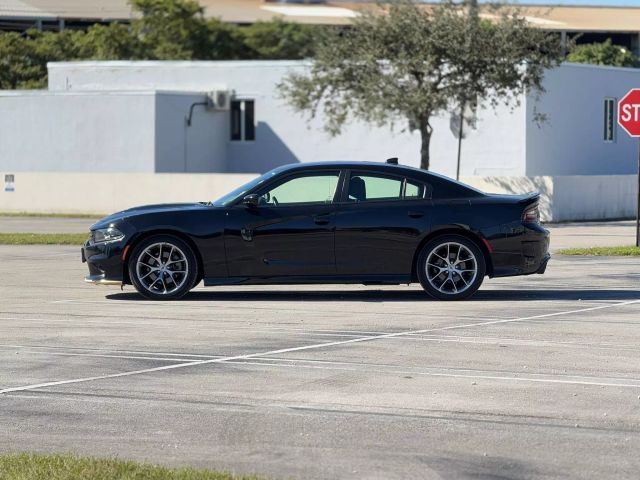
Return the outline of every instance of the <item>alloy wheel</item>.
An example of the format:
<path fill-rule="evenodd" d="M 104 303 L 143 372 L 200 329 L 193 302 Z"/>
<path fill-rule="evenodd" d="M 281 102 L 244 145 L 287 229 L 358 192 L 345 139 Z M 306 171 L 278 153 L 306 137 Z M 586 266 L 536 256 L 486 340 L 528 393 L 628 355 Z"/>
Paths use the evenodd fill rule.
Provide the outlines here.
<path fill-rule="evenodd" d="M 453 242 L 447 242 L 438 245 L 428 254 L 425 267 L 427 280 L 432 287 L 442 293 L 451 295 L 463 293 L 472 286 L 478 273 L 478 263 L 475 255 L 470 249 L 461 243 Z"/>
<path fill-rule="evenodd" d="M 185 254 L 178 246 L 165 242 L 158 242 L 150 245 L 143 250 L 137 258 L 136 269 L 137 278 L 140 283 L 145 289 L 154 294 L 161 295 L 171 295 L 182 287 L 187 280 L 189 272 L 189 265 Z"/>

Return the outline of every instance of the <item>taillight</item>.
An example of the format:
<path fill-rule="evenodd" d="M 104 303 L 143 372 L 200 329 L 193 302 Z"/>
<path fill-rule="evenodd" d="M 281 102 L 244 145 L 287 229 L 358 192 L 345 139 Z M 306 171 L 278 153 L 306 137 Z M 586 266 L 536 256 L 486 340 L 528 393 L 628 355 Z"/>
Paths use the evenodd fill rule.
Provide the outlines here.
<path fill-rule="evenodd" d="M 540 217 L 539 208 L 537 204 L 526 209 L 523 213 L 522 222 L 525 223 L 534 223 L 536 224 L 540 222 Z"/>

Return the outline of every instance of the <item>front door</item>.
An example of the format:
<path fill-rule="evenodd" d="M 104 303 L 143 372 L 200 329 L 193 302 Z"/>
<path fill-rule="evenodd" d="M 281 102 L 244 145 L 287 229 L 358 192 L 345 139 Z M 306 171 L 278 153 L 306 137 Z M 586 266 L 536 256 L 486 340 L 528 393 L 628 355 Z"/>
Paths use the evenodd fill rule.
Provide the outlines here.
<path fill-rule="evenodd" d="M 321 171 L 295 174 L 255 192 L 259 195 L 259 205 L 254 207 L 238 205 L 229 208 L 225 225 L 225 246 L 229 277 L 312 276 L 335 274 L 334 236 L 335 232 L 335 208 L 334 199 L 339 177 L 339 171 Z"/>

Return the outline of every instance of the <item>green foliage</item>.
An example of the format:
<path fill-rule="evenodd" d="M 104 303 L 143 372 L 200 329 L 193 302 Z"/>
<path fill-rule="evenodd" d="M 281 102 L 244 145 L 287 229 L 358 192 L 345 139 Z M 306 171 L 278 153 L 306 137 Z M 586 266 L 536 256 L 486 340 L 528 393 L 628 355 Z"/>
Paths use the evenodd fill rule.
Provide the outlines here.
<path fill-rule="evenodd" d="M 621 67 L 640 67 L 640 60 L 636 57 L 626 48 L 612 44 L 611 39 L 607 39 L 605 42 L 588 44 L 576 46 L 569 54 L 566 59 L 570 62 L 599 65 L 605 65 Z"/>
<path fill-rule="evenodd" d="M 31 88 L 43 88 L 46 83 L 46 62 L 51 61 L 57 61 L 75 57 L 78 53 L 78 39 L 82 33 L 71 31 L 66 31 L 61 33 L 41 32 L 30 30 L 23 35 L 13 32 L 0 34 L 0 89 Z"/>
<path fill-rule="evenodd" d="M 259 480 L 254 476 L 233 475 L 229 473 L 207 470 L 199 470 L 191 468 L 168 468 L 136 462 L 111 459 L 101 459 L 80 457 L 72 455 L 11 454 L 0 456 L 0 479 L 6 480 L 135 480 Z"/>
<path fill-rule="evenodd" d="M 195 0 L 131 0 L 132 8 L 141 14 L 140 18 L 135 20 L 132 25 L 145 56 L 150 59 L 167 60 L 186 60 L 205 57 L 208 52 L 208 34 L 207 23 L 203 16 L 203 9 Z"/>
<path fill-rule="evenodd" d="M 491 105 L 517 103 L 520 94 L 529 89 L 540 90 L 544 71 L 558 64 L 562 58 L 559 42 L 554 36 L 528 26 L 525 20 L 504 7 L 495 7 L 495 22 L 481 22 L 474 0 L 465 5 L 446 0 L 430 9 L 425 9 L 409 0 L 398 0 L 384 7 L 385 13 L 368 12 L 356 18 L 353 27 L 347 30 L 334 30 L 317 43 L 314 63 L 306 73 L 292 73 L 280 86 L 283 96 L 297 111 L 306 112 L 313 118 L 319 110 L 323 110 L 328 133 L 338 134 L 348 120 L 354 117 L 379 126 L 405 121 L 411 130 L 419 130 L 422 138 L 421 164 L 424 169 L 429 167 L 429 144 L 432 131 L 429 119 L 442 112 L 459 111 L 461 105 L 483 101 Z"/>
<path fill-rule="evenodd" d="M 275 59 L 300 59 L 312 56 L 315 42 L 318 38 L 319 30 L 317 26 L 302 25 L 285 22 L 280 19 L 268 22 L 257 22 L 241 30 L 245 45 L 250 49 L 254 58 Z"/>
<path fill-rule="evenodd" d="M 81 59 L 102 60 L 137 59 L 143 58 L 142 46 L 132 29 L 129 25 L 117 23 L 114 23 L 107 26 L 97 24 L 88 29 L 86 33 L 80 32 L 78 39 L 78 52 L 76 56 L 67 60 Z"/>
<path fill-rule="evenodd" d="M 78 213 L 43 213 L 37 212 L 15 211 L 0 211 L 0 217 L 18 217 L 41 218 L 75 218 L 98 219 L 105 217 L 107 214 Z"/>
<path fill-rule="evenodd" d="M 63 234 L 45 233 L 47 234 L 25 233 L 0 233 L 0 245 L 71 245 L 81 245 L 87 240 L 87 234 L 74 234 L 76 233 Z"/>
<path fill-rule="evenodd" d="M 623 246 L 619 247 L 600 247 L 578 248 L 572 248 L 562 249 L 557 252 L 558 254 L 567 255 L 603 256 L 640 256 L 640 247 L 632 246 Z"/>
<path fill-rule="evenodd" d="M 241 27 L 224 23 L 217 19 L 205 19 L 202 8 L 195 0 L 131 0 L 132 7 L 136 15 L 131 24 L 113 23 L 107 26 L 96 24 L 86 31 L 42 32 L 31 30 L 23 34 L 12 32 L 0 32 L 0 89 L 44 88 L 47 77 L 46 63 L 52 61 L 95 60 L 221 60 L 244 59 L 297 59 L 313 55 L 313 41 L 321 27 L 293 24 L 278 20 Z"/>

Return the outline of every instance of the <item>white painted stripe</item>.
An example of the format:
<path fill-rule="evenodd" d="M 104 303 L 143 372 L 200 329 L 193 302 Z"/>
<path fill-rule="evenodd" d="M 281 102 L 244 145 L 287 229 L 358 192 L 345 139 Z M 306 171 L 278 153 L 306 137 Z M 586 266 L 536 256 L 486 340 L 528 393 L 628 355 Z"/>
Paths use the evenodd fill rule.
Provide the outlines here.
<path fill-rule="evenodd" d="M 619 303 L 559 312 L 516 318 L 441 327 L 361 337 L 346 340 L 286 348 L 251 354 L 223 357 L 216 359 L 204 360 L 182 363 L 113 374 L 48 382 L 4 389 L 0 393 L 30 390 L 53 386 L 86 382 L 137 375 L 193 366 L 215 363 L 221 363 L 236 360 L 247 359 L 301 351 L 317 349 L 383 339 L 392 338 L 413 334 L 460 329 L 532 320 L 599 310 L 640 303 L 640 300 L 633 300 Z"/>
<path fill-rule="evenodd" d="M 582 385 L 631 388 L 640 388 L 640 379 L 619 379 L 620 383 L 610 380 L 619 380 L 606 378 L 604 379 L 575 376 L 570 376 L 568 374 L 566 379 L 560 378 L 549 378 L 554 376 L 550 375 L 546 378 L 540 378 L 545 374 L 526 374 L 520 377 L 514 376 L 495 375 L 489 373 L 481 374 L 415 371 L 416 370 L 392 370 L 374 369 L 366 368 L 367 373 L 376 373 L 400 375 L 412 375 L 440 377 L 479 379 L 520 382 L 527 382 Z M 270 367 L 304 368 L 308 369 L 327 370 L 350 371 L 360 371 L 363 369 L 345 367 L 331 366 L 301 365 L 267 362 L 236 361 L 222 361 L 222 363 L 241 365 L 248 365 Z M 538 375 L 541 377 L 535 377 L 532 375 Z"/>
<path fill-rule="evenodd" d="M 58 352 L 42 350 L 22 349 L 21 354 L 50 355 L 54 356 L 77 357 L 122 359 L 137 360 L 159 361 L 170 362 L 182 362 L 193 361 L 193 358 L 176 357 L 168 358 L 149 356 L 118 355 L 99 354 L 91 353 Z M 214 358 L 213 356 L 208 358 Z"/>
<path fill-rule="evenodd" d="M 218 358 L 229 355 L 209 355 L 197 354 L 169 352 L 143 351 L 133 350 L 107 349 L 80 347 L 54 346 L 46 345 L 22 345 L 0 344 L 0 348 L 15 349 L 32 349 L 72 351 L 95 352 L 106 352 L 118 354 L 147 355 L 159 355 L 167 357 L 193 357 L 185 360 L 189 360 L 201 358 L 209 359 L 210 358 Z"/>
<path fill-rule="evenodd" d="M 366 369 L 367 372 L 372 368 L 378 368 L 382 372 L 396 368 L 405 368 L 409 370 L 400 372 L 406 374 L 413 372 L 420 373 L 419 367 L 412 367 L 399 365 L 361 362 L 336 361 L 292 358 L 277 357 L 259 358 L 254 358 L 249 361 L 241 360 L 225 361 L 224 363 L 243 365 L 261 365 L 288 366 L 295 367 L 297 364 L 319 364 L 321 369 L 325 364 L 327 369 L 332 369 L 332 365 L 345 366 L 350 370 Z M 640 378 L 607 377 L 563 374 L 557 374 L 528 372 L 520 371 L 516 372 L 507 370 L 486 370 L 466 368 L 436 366 L 434 367 L 426 367 L 423 371 L 429 370 L 437 373 L 462 372 L 467 375 L 493 375 L 504 376 L 509 375 L 515 377 L 522 375 L 530 377 L 551 378 L 551 377 L 579 379 L 586 381 L 631 382 L 636 382 L 640 388 Z M 304 369 L 306 365 L 299 365 Z M 282 362 L 286 362 L 289 366 Z"/>
<path fill-rule="evenodd" d="M 59 323 L 68 325 L 74 328 L 79 328 L 85 325 L 125 325 L 134 327 L 141 326 L 152 326 L 156 328 L 175 329 L 175 323 L 179 323 L 182 329 L 188 328 L 193 329 L 211 325 L 206 319 L 193 320 L 186 324 L 183 318 L 152 318 L 146 322 L 124 321 L 113 321 L 111 317 L 103 317 L 107 320 L 88 320 L 82 316 L 77 317 L 56 319 L 50 318 L 0 317 L 0 321 L 17 321 L 30 322 L 19 326 L 22 328 L 29 328 L 32 323 Z M 289 333 L 298 332 L 303 335 L 334 336 L 350 336 L 379 335 L 380 331 L 371 331 L 316 329 L 297 327 L 289 327 L 271 326 L 260 324 L 246 325 L 246 316 L 236 320 L 226 320 L 216 331 L 284 332 Z M 441 315 L 439 316 L 429 316 L 428 320 L 450 319 L 452 315 Z M 480 317 L 472 319 L 476 321 L 483 320 L 492 321 L 497 317 L 489 318 Z M 158 320 L 168 322 L 158 325 Z M 464 321 L 467 317 L 457 317 Z M 343 315 L 355 312 L 342 312 Z M 245 326 L 232 326 L 238 323 Z M 41 328 L 38 326 L 31 326 L 31 328 Z M 72 322 L 77 319 L 77 323 Z"/>

